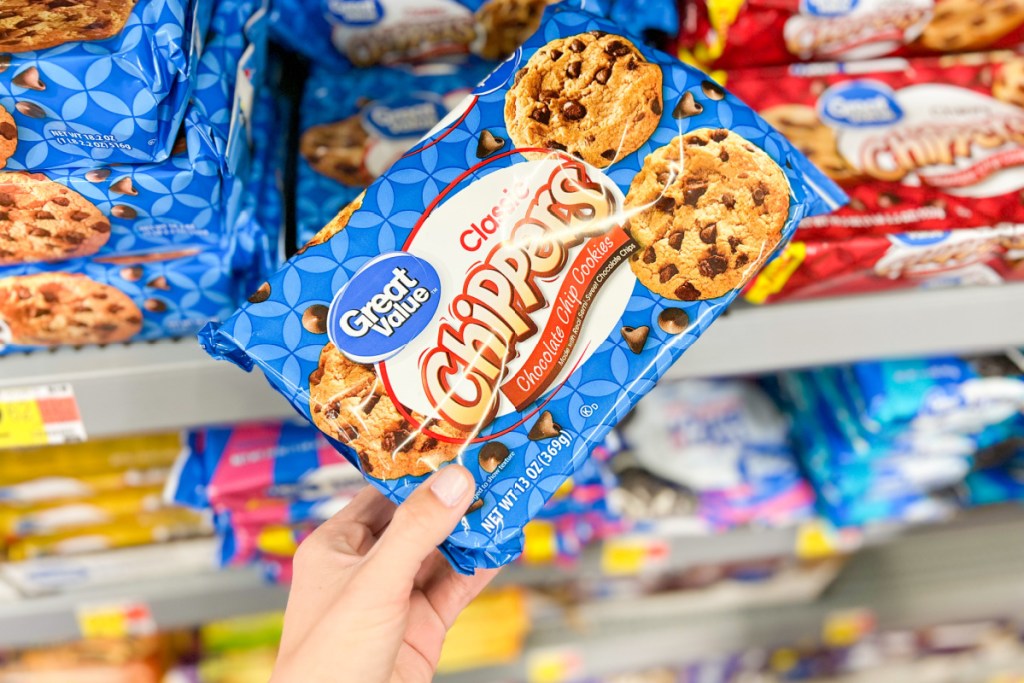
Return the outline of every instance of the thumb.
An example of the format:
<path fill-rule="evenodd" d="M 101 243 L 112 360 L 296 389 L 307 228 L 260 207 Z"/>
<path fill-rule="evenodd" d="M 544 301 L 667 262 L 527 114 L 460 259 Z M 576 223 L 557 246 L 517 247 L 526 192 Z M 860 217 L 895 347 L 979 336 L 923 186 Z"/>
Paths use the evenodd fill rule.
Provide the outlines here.
<path fill-rule="evenodd" d="M 421 566 L 434 550 L 453 530 L 468 508 L 474 491 L 474 479 L 467 469 L 459 465 L 452 464 L 443 467 L 417 488 L 410 497 L 397 508 L 390 524 L 370 553 L 364 566 L 371 575 L 377 577 L 377 584 L 407 595 Z"/>

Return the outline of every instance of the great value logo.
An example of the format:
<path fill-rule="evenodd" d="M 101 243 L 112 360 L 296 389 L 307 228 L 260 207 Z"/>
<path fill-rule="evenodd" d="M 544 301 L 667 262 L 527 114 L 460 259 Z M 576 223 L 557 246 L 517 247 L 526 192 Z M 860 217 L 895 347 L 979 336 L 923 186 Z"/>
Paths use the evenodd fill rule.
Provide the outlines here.
<path fill-rule="evenodd" d="M 905 114 L 897 102 L 894 91 L 887 85 L 878 81 L 864 79 L 846 82 L 832 87 L 821 96 L 818 106 L 821 117 L 825 122 L 838 127 L 862 127 L 891 125 L 901 120 Z"/>
<path fill-rule="evenodd" d="M 430 93 L 414 93 L 405 95 L 401 98 L 374 102 L 361 112 L 361 119 L 365 128 L 383 138 L 399 139 L 408 138 L 418 139 L 426 134 L 444 117 L 446 110 L 442 105 L 441 97 Z"/>
<path fill-rule="evenodd" d="M 354 26 L 370 26 L 380 22 L 384 16 L 384 8 L 380 0 L 325 0 L 325 13 L 332 22 Z"/>

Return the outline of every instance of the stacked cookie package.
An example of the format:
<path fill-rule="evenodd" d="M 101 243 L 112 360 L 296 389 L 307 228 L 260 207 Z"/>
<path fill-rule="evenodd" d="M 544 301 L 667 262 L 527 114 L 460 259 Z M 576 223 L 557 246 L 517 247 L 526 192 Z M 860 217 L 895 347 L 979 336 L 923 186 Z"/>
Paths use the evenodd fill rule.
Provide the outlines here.
<path fill-rule="evenodd" d="M 784 255 L 759 276 L 745 296 L 754 303 L 923 287 L 999 284 L 1024 280 L 1024 58 L 1019 51 L 1024 35 L 1024 3 L 1019 0 L 914 0 L 838 3 L 752 0 L 735 12 L 726 12 L 720 0 L 691 2 L 679 44 L 683 57 L 717 71 L 736 95 L 749 102 L 851 196 L 851 202 L 837 214 L 804 221 Z"/>
<path fill-rule="evenodd" d="M 439 78 L 436 88 L 421 87 L 416 103 L 402 109 L 385 98 L 362 102 L 354 91 L 336 112 L 328 111 L 328 79 L 316 77 L 307 88 L 303 117 L 325 117 L 305 127 L 300 151 L 307 171 L 350 187 L 351 201 L 327 222 L 225 322 L 209 326 L 200 336 L 209 353 L 249 369 L 256 367 L 370 481 L 394 501 L 401 501 L 432 472 L 453 461 L 463 464 L 477 477 L 476 496 L 462 523 L 441 548 L 460 571 L 505 564 L 524 551 L 523 529 L 611 429 L 785 244 L 801 220 L 833 210 L 846 200 L 842 192 L 769 124 L 704 73 L 657 51 L 605 19 L 561 3 L 547 8 L 535 34 L 443 115 L 452 93 L 444 71 L 408 72 L 403 78 Z M 394 133 L 417 134 L 426 133 L 417 143 L 391 144 Z"/>
<path fill-rule="evenodd" d="M 256 214 L 255 194 L 275 150 L 276 113 L 259 87 L 267 72 L 265 0 L 107 0 L 15 2 L 0 7 L 0 354 L 66 345 L 104 344 L 192 334 L 209 320 L 225 317 L 237 303 L 242 272 L 263 271 L 270 265 L 279 225 Z"/>

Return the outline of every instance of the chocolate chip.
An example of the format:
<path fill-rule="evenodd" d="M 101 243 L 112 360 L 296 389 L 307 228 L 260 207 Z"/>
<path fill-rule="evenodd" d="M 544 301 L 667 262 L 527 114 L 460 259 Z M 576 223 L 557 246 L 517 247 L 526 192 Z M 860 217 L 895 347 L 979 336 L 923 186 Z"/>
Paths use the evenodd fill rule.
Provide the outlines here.
<path fill-rule="evenodd" d="M 577 121 L 582 119 L 586 116 L 587 112 L 586 108 L 581 104 L 574 100 L 568 100 L 562 104 L 561 111 L 563 117 L 568 120 L 573 121 Z"/>
<path fill-rule="evenodd" d="M 608 149 L 601 153 L 601 157 L 611 162 L 615 160 L 617 156 L 617 150 L 613 149 Z"/>
<path fill-rule="evenodd" d="M 612 71 L 610 67 L 603 67 L 596 72 L 594 78 L 595 81 L 600 84 L 603 85 L 607 84 L 611 76 Z"/>
<path fill-rule="evenodd" d="M 540 94 L 540 98 L 543 100 L 551 100 L 559 97 L 560 93 L 559 91 L 552 89 L 544 89 Z"/>
<path fill-rule="evenodd" d="M 684 192 L 684 203 L 692 207 L 696 207 L 699 200 L 706 192 L 709 187 L 706 185 L 694 185 L 696 186 L 687 187 Z"/>
<path fill-rule="evenodd" d="M 701 135 L 694 135 L 686 138 L 686 143 L 690 145 L 703 147 L 708 145 L 709 141 Z"/>
<path fill-rule="evenodd" d="M 560 151 L 567 151 L 567 147 L 563 144 L 557 141 L 553 140 L 548 140 L 544 143 L 546 148 L 555 150 Z"/>
<path fill-rule="evenodd" d="M 703 94 L 713 100 L 722 100 L 725 96 L 724 90 L 717 84 L 709 80 L 704 80 L 701 85 L 701 87 Z"/>
<path fill-rule="evenodd" d="M 168 307 L 164 301 L 155 298 L 151 298 L 144 301 L 143 306 L 147 311 L 154 313 L 161 313 L 166 311 Z"/>
<path fill-rule="evenodd" d="M 734 196 L 730 193 L 724 193 L 721 198 L 722 204 L 728 209 L 734 209 L 736 201 Z"/>
<path fill-rule="evenodd" d="M 49 237 L 53 234 L 50 231 L 43 228 L 33 226 L 29 231 L 29 235 L 35 237 Z"/>
<path fill-rule="evenodd" d="M 625 341 L 629 349 L 635 354 L 640 354 L 643 350 L 649 335 L 650 329 L 648 326 L 633 327 L 627 326 L 623 326 L 620 330 L 621 335 Z"/>
<path fill-rule="evenodd" d="M 690 282 L 688 281 L 677 287 L 674 293 L 676 298 L 683 301 L 694 301 L 700 299 L 702 293 Z"/>
<path fill-rule="evenodd" d="M 657 176 L 657 181 L 661 186 L 666 186 L 675 180 L 677 174 L 675 172 L 667 171 L 661 171 Z"/>
<path fill-rule="evenodd" d="M 484 445 L 478 453 L 478 459 L 480 467 L 484 472 L 493 473 L 509 457 L 510 453 L 509 448 L 500 442 L 493 441 Z"/>
<path fill-rule="evenodd" d="M 37 91 L 42 91 L 46 89 L 46 85 L 40 79 L 40 74 L 36 66 L 31 66 L 16 75 L 12 80 L 13 84 L 20 87 Z"/>
<path fill-rule="evenodd" d="M 130 176 L 126 176 L 113 183 L 110 187 L 110 191 L 120 194 L 134 196 L 138 196 L 138 191 L 134 188 L 132 180 Z"/>
<path fill-rule="evenodd" d="M 86 172 L 85 177 L 86 180 L 92 183 L 96 183 L 104 181 L 110 176 L 111 172 L 109 168 L 98 168 Z"/>
<path fill-rule="evenodd" d="M 499 150 L 504 146 L 506 142 L 504 138 L 494 136 L 490 131 L 485 129 L 481 133 L 478 142 L 476 153 L 477 157 L 482 159 L 487 157 Z"/>
<path fill-rule="evenodd" d="M 720 274 L 724 273 L 728 268 L 728 260 L 723 256 L 716 254 L 711 254 L 698 262 L 698 270 L 704 277 L 713 278 Z"/>
<path fill-rule="evenodd" d="M 681 119 L 691 117 L 702 113 L 704 109 L 702 104 L 696 101 L 691 91 L 683 94 L 672 113 L 672 116 L 677 119 Z"/>
<path fill-rule="evenodd" d="M 701 241 L 707 244 L 716 244 L 718 232 L 716 222 L 701 229 L 699 234 Z"/>
<path fill-rule="evenodd" d="M 723 162 L 728 162 L 730 158 L 729 152 L 725 149 L 721 149 L 719 155 L 720 160 Z"/>
<path fill-rule="evenodd" d="M 652 112 L 656 115 L 661 115 L 663 110 L 662 105 L 660 98 L 656 98 L 656 99 L 652 101 L 650 105 Z"/>
<path fill-rule="evenodd" d="M 70 200 L 66 197 L 62 196 L 58 196 L 51 199 L 49 201 L 57 206 L 66 207 L 70 206 Z"/>
<path fill-rule="evenodd" d="M 137 212 L 133 207 L 125 205 L 119 204 L 113 206 L 111 209 L 111 215 L 117 218 L 130 220 L 137 218 Z"/>
<path fill-rule="evenodd" d="M 518 70 L 513 80 L 513 85 L 518 85 L 521 81 L 525 74 L 527 70 L 524 66 L 522 69 Z"/>
<path fill-rule="evenodd" d="M 629 71 L 633 71 L 637 69 L 639 65 L 638 64 L 635 59 L 631 58 L 627 64 L 627 70 Z"/>
<path fill-rule="evenodd" d="M 4 55 L 0 55 L 0 73 L 3 73 L 8 70 L 11 62 L 11 55 L 7 54 L 2 54 Z"/>
<path fill-rule="evenodd" d="M 579 53 L 583 51 L 586 46 L 582 41 L 575 37 L 568 46 L 569 50 L 575 53 Z"/>
<path fill-rule="evenodd" d="M 747 264 L 749 260 L 748 254 L 739 254 L 736 258 L 736 266 L 741 267 Z"/>
<path fill-rule="evenodd" d="M 0 136 L 7 140 L 14 140 L 17 136 L 17 130 L 16 126 L 9 122 L 0 123 Z"/>
<path fill-rule="evenodd" d="M 674 264 L 665 264 L 659 272 L 659 279 L 662 284 L 666 283 L 678 274 L 678 267 Z"/>
<path fill-rule="evenodd" d="M 110 232 L 111 228 L 109 222 L 105 220 L 101 220 L 96 222 L 89 226 L 90 230 L 96 233 L 102 234 L 106 234 Z"/>
<path fill-rule="evenodd" d="M 728 237 L 728 243 L 731 249 L 732 253 L 736 253 L 738 247 L 741 243 L 740 238 L 734 235 Z"/>
<path fill-rule="evenodd" d="M 570 62 L 566 68 L 566 75 L 570 78 L 574 79 L 579 77 L 582 72 L 582 62 L 578 60 L 576 61 Z"/>
<path fill-rule="evenodd" d="M 6 207 L 10 207 L 14 205 L 14 200 L 12 195 L 7 193 L 0 192 L 0 206 Z"/>
<path fill-rule="evenodd" d="M 138 282 L 143 276 L 144 272 L 142 267 L 138 266 L 123 267 L 119 272 L 120 277 L 129 282 Z"/>
<path fill-rule="evenodd" d="M 408 430 L 399 428 L 384 435 L 380 442 L 383 449 L 393 454 L 406 451 L 412 448 L 414 444 L 414 440 L 413 436 Z"/>
<path fill-rule="evenodd" d="M 760 182 L 757 187 L 752 190 L 752 198 L 755 206 L 762 206 L 766 197 L 769 192 L 767 186 Z"/>
<path fill-rule="evenodd" d="M 161 275 L 154 278 L 147 283 L 146 287 L 165 291 L 169 291 L 171 288 L 165 276 Z"/>
<path fill-rule="evenodd" d="M 603 31 L 597 30 L 593 30 L 588 32 L 589 34 L 590 35 L 596 38 L 600 38 L 605 36 L 609 34 L 608 33 Z"/>
<path fill-rule="evenodd" d="M 91 216 L 91 214 L 87 212 L 76 210 L 70 214 L 70 219 L 76 222 L 80 222 Z"/>
<path fill-rule="evenodd" d="M 677 231 L 670 234 L 668 238 L 668 243 L 670 247 L 677 250 L 681 249 L 684 238 L 684 233 L 681 231 Z"/>
<path fill-rule="evenodd" d="M 313 334 L 326 334 L 328 307 L 321 304 L 315 304 L 308 307 L 304 312 L 302 316 L 302 326 L 309 332 Z"/>
<path fill-rule="evenodd" d="M 539 123 L 546 125 L 550 122 L 550 111 L 546 104 L 541 103 L 538 107 L 534 108 L 532 112 L 529 114 L 529 118 Z"/>
<path fill-rule="evenodd" d="M 528 439 L 536 441 L 552 438 L 559 435 L 562 431 L 562 427 L 554 421 L 551 411 L 543 411 L 540 415 L 537 421 L 531 428 L 528 434 Z"/>
<path fill-rule="evenodd" d="M 689 326 L 689 318 L 685 311 L 675 307 L 665 309 L 659 314 L 658 321 L 659 326 L 664 332 L 674 335 L 682 333 Z"/>
<path fill-rule="evenodd" d="M 605 46 L 604 51 L 611 56 L 618 57 L 624 56 L 630 53 L 630 47 L 618 40 L 613 40 Z"/>
<path fill-rule="evenodd" d="M 552 49 L 549 54 L 550 60 L 557 61 L 564 53 L 560 50 L 556 49 Z"/>
<path fill-rule="evenodd" d="M 717 142 L 721 142 L 725 140 L 729 135 L 729 131 L 725 129 L 716 129 L 710 134 L 711 139 Z"/>
<path fill-rule="evenodd" d="M 468 514 L 482 509 L 484 502 L 482 498 L 479 498 L 472 503 L 467 510 L 465 514 Z"/>
<path fill-rule="evenodd" d="M 642 259 L 645 264 L 653 264 L 656 260 L 656 253 L 653 247 L 647 247 L 647 249 L 643 252 Z"/>
<path fill-rule="evenodd" d="M 46 114 L 42 107 L 32 102 L 24 101 L 18 101 L 15 106 L 16 110 L 25 116 L 32 118 L 45 118 Z"/>
<path fill-rule="evenodd" d="M 676 203 L 674 198 L 668 195 L 664 195 L 655 202 L 655 208 L 665 213 L 671 212 L 675 209 Z"/>

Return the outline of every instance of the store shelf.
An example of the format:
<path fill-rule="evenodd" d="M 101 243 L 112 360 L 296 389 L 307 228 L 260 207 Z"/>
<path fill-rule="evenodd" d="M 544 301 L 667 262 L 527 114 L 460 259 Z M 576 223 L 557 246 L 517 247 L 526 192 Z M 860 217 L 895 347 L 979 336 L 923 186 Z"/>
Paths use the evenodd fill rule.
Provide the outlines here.
<path fill-rule="evenodd" d="M 846 610 L 867 609 L 873 614 L 880 630 L 923 627 L 932 624 L 1021 615 L 1024 605 L 1024 510 L 1007 508 L 968 515 L 968 519 L 948 526 L 920 530 L 893 543 L 867 550 L 855 556 L 823 599 L 810 603 L 723 611 L 687 618 L 666 614 L 658 602 L 621 602 L 616 609 L 575 613 L 570 621 L 537 624 L 529 639 L 525 656 L 517 665 L 438 677 L 438 683 L 474 683 L 481 680 L 526 681 L 533 665 L 543 662 L 547 671 L 561 667 L 576 677 L 604 675 L 646 667 L 704 661 L 751 648 L 819 641 L 827 619 Z"/>
<path fill-rule="evenodd" d="M 1024 344 L 1024 316 L 1012 314 L 1024 299 L 1024 284 L 999 287 L 910 292 L 866 297 L 855 297 L 755 308 L 736 308 L 720 321 L 670 370 L 669 377 L 732 375 L 868 358 L 995 350 Z M 0 389 L 68 381 L 76 393 L 88 435 L 95 437 L 120 433 L 128 429 L 143 431 L 173 429 L 213 423 L 293 417 L 287 402 L 272 391 L 259 372 L 248 374 L 227 363 L 210 360 L 192 339 L 0 357 Z"/>

